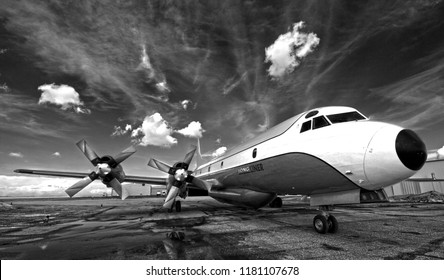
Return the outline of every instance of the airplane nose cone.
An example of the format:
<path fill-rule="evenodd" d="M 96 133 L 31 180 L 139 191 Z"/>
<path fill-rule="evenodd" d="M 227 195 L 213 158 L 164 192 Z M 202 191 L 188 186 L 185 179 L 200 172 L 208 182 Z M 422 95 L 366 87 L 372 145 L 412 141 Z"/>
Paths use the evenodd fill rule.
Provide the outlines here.
<path fill-rule="evenodd" d="M 396 152 L 401 162 L 408 168 L 415 171 L 421 169 L 425 162 L 427 158 L 427 154 L 426 147 L 422 140 L 417 136 L 417 134 L 410 130 L 405 129 L 400 131 L 396 138 L 395 142 L 395 146 Z"/>
<path fill-rule="evenodd" d="M 386 125 L 377 131 L 373 136 L 369 143 L 365 153 L 364 164 L 364 168 L 365 176 L 367 180 L 360 185 L 367 189 L 377 189 L 397 183 L 410 177 L 416 173 L 424 164 L 427 156 L 426 147 L 422 141 L 413 131 L 392 125 Z"/>

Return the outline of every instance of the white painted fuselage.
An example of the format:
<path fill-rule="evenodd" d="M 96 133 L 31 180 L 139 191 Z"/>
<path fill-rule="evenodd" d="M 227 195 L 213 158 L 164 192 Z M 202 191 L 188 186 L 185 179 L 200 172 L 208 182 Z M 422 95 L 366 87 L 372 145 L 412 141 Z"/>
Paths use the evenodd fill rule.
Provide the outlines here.
<path fill-rule="evenodd" d="M 270 129 L 261 135 L 229 151 L 223 155 L 197 168 L 193 175 L 207 182 L 207 187 L 210 196 L 216 197 L 242 196 L 242 190 L 247 190 L 271 194 L 300 194 L 313 196 L 318 194 L 346 192 L 352 190 L 377 190 L 410 177 L 419 169 L 407 167 L 400 159 L 396 147 L 401 131 L 405 131 L 402 127 L 381 122 L 371 121 L 351 107 L 324 107 L 302 113 Z"/>

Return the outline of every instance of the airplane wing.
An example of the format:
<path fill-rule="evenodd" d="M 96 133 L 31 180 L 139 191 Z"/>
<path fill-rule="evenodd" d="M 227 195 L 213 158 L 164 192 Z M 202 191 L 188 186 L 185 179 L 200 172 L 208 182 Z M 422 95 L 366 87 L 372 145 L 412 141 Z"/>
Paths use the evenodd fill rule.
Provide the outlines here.
<path fill-rule="evenodd" d="M 432 178 L 410 178 L 405 180 L 405 181 L 418 182 L 443 182 L 444 180 L 444 179 Z"/>
<path fill-rule="evenodd" d="M 13 171 L 16 173 L 20 173 L 36 175 L 41 175 L 61 177 L 78 178 L 83 178 L 89 175 L 89 172 L 75 172 L 55 171 L 41 170 L 21 169 L 17 169 Z M 156 177 L 134 176 L 129 175 L 125 177 L 124 182 L 137 183 L 145 184 L 160 185 L 166 185 L 166 177 Z"/>

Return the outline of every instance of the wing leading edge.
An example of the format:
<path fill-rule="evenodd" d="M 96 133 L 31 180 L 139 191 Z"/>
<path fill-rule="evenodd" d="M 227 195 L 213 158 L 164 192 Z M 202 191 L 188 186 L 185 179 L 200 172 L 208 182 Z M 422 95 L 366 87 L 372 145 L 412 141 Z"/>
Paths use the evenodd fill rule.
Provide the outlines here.
<path fill-rule="evenodd" d="M 17 169 L 13 172 L 18 173 L 36 175 L 42 175 L 59 177 L 80 178 L 84 178 L 90 174 L 86 172 L 75 172 L 55 171 L 41 170 L 21 169 Z M 131 183 L 151 184 L 154 185 L 165 185 L 166 181 L 166 177 L 156 177 L 134 176 L 129 175 L 125 177 L 124 182 Z"/>

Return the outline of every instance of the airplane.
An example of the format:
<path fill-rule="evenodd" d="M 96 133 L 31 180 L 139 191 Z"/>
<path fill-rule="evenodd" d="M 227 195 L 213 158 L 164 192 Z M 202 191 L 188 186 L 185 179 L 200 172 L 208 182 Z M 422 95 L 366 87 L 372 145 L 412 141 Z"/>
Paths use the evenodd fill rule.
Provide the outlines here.
<path fill-rule="evenodd" d="M 178 197 L 186 198 L 188 191 L 194 188 L 206 191 L 209 196 L 221 202 L 258 209 L 267 205 L 277 208 L 282 207 L 281 195 L 306 195 L 310 197 L 310 206 L 318 207 L 319 213 L 313 218 L 313 227 L 319 234 L 338 232 L 338 220 L 330 213 L 336 205 L 354 204 L 369 201 L 388 201 L 382 188 L 404 180 L 415 174 L 425 163 L 427 156 L 426 146 L 414 131 L 392 124 L 370 120 L 354 108 L 342 106 L 330 106 L 313 109 L 299 114 L 271 128 L 254 138 L 249 140 L 204 164 L 199 166 L 193 172 L 188 169 L 198 146 L 186 154 L 185 158 L 172 166 L 155 159 L 150 159 L 147 165 L 169 174 L 166 178 L 126 176 L 125 181 L 166 184 L 167 194 L 163 207 L 169 210 L 181 211 L 181 203 Z M 20 169 L 14 172 L 60 176 L 51 172 Z M 102 162 L 110 168 L 113 174 L 113 160 L 108 156 Z M 121 163 L 123 156 L 119 154 L 114 161 Z M 85 151 L 88 158 L 98 158 Z M 121 152 L 126 156 L 133 150 Z M 102 176 L 104 183 L 110 180 Z M 115 176 L 119 181 L 124 178 Z"/>

